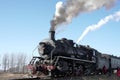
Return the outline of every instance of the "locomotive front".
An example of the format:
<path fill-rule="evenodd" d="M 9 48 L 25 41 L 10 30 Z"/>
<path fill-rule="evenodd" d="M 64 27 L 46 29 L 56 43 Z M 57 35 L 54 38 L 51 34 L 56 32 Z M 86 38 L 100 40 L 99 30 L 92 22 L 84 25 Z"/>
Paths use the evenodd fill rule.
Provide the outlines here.
<path fill-rule="evenodd" d="M 55 47 L 55 40 L 54 35 L 55 37 L 55 31 L 49 31 L 50 36 L 49 34 L 50 38 L 49 39 L 43 40 L 43 41 L 39 43 L 38 51 L 40 56 L 44 58 L 48 58 L 50 55 L 52 51 Z"/>

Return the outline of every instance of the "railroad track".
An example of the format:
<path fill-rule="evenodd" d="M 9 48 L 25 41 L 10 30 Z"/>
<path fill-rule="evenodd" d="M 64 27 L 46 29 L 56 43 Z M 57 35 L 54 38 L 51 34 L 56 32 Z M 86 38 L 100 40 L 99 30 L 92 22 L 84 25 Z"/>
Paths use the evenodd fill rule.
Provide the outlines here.
<path fill-rule="evenodd" d="M 9 79 L 12 80 L 83 80 L 82 77 L 64 77 L 60 78 L 51 78 L 53 79 L 47 78 L 28 78 L 16 79 Z"/>
<path fill-rule="evenodd" d="M 22 78 L 20 79 L 9 79 L 12 80 L 43 80 L 39 78 Z"/>

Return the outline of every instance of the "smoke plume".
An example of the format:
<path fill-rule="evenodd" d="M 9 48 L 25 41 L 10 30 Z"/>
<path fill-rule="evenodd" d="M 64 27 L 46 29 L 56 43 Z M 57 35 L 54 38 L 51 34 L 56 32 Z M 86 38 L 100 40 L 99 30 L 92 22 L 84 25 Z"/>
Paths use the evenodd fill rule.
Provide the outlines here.
<path fill-rule="evenodd" d="M 54 30 L 56 30 L 57 27 L 62 24 L 66 23 L 70 23 L 74 17 L 78 16 L 80 14 L 85 12 L 89 12 L 100 8 L 103 7 L 105 7 L 107 9 L 111 8 L 114 4 L 116 0 L 67 0 L 65 3 L 61 2 L 61 1 L 56 4 L 56 9 L 53 19 L 51 21 L 51 28 L 49 29 Z"/>
<path fill-rule="evenodd" d="M 91 31 L 93 31 L 101 27 L 105 24 L 111 20 L 113 20 L 120 21 L 120 11 L 117 11 L 116 13 L 105 17 L 105 18 L 102 19 L 96 24 L 91 25 L 87 27 L 80 37 L 77 42 L 78 43 Z"/>

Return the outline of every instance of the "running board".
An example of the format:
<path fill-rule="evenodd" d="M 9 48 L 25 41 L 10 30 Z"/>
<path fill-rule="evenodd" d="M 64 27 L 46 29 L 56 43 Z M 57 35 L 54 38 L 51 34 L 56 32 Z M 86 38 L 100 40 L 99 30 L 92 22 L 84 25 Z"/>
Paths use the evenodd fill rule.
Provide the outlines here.
<path fill-rule="evenodd" d="M 58 56 L 54 65 L 56 66 L 57 63 L 60 58 L 72 60 L 77 61 L 89 63 L 97 63 L 94 61 L 92 61 L 80 59 L 68 57 L 60 56 Z"/>

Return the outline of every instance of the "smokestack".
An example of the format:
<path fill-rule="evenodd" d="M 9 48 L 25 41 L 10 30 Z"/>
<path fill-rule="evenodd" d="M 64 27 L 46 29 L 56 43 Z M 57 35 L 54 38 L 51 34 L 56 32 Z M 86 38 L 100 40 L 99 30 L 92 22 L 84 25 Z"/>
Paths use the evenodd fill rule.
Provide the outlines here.
<path fill-rule="evenodd" d="M 51 25 L 51 27 L 49 32 L 49 36 L 50 40 L 56 41 L 55 40 L 55 28 L 54 30 L 55 26 L 54 21 L 52 19 L 50 23 Z"/>
<path fill-rule="evenodd" d="M 49 31 L 49 35 L 50 39 L 51 40 L 55 41 L 55 31 Z"/>

